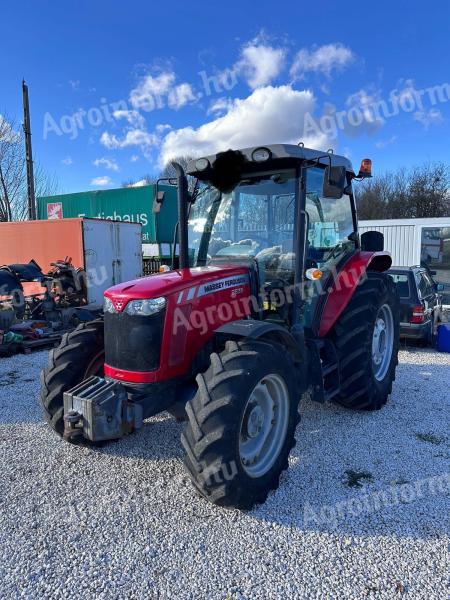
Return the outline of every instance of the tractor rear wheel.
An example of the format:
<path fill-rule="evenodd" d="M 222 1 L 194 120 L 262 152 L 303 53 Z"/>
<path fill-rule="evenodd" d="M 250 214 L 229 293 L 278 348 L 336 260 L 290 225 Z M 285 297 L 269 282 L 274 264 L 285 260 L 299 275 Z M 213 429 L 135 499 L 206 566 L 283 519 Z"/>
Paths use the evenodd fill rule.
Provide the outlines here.
<path fill-rule="evenodd" d="M 395 370 L 398 363 L 399 335 L 399 300 L 395 285 L 389 275 L 382 273 L 369 272 L 364 282 L 357 287 L 351 300 L 334 327 L 330 336 L 336 347 L 340 373 L 340 394 L 334 398 L 335 402 L 347 408 L 359 410 L 377 410 L 386 404 L 395 376 Z"/>
<path fill-rule="evenodd" d="M 223 352 L 211 354 L 210 368 L 204 373 L 197 376 L 198 391 L 193 399 L 186 404 L 188 423 L 182 437 L 182 443 L 186 452 L 185 465 L 195 486 L 201 495 L 217 505 L 242 509 L 251 509 L 255 504 L 264 502 L 269 492 L 278 487 L 281 472 L 288 467 L 288 456 L 295 443 L 295 430 L 300 418 L 298 411 L 299 398 L 296 388 L 295 366 L 283 346 L 257 341 L 228 341 Z"/>
<path fill-rule="evenodd" d="M 41 386 L 40 399 L 44 412 L 45 419 L 50 426 L 58 435 L 62 436 L 64 429 L 63 412 L 63 394 L 84 380 L 93 375 L 102 375 L 104 367 L 104 344 L 103 323 L 102 319 L 82 324 L 72 331 L 63 336 L 60 346 L 50 352 L 48 364 L 41 373 Z"/>

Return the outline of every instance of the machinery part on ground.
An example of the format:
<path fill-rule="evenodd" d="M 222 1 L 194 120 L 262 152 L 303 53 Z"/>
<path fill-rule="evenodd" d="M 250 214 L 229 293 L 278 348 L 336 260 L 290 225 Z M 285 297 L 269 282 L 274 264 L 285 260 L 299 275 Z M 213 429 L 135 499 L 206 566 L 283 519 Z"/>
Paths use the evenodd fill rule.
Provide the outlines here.
<path fill-rule="evenodd" d="M 103 320 L 97 320 L 81 324 L 73 331 L 64 335 L 59 347 L 50 352 L 48 365 L 41 373 L 41 402 L 44 409 L 44 416 L 49 425 L 62 437 L 64 433 L 64 393 L 72 389 L 90 376 L 103 374 L 104 354 Z"/>
<path fill-rule="evenodd" d="M 288 456 L 295 443 L 295 430 L 300 418 L 298 411 L 299 398 L 295 383 L 294 367 L 289 355 L 281 345 L 255 341 L 228 341 L 223 352 L 211 354 L 211 364 L 207 371 L 197 376 L 198 392 L 186 406 L 188 423 L 181 441 L 186 452 L 185 464 L 193 482 L 200 494 L 217 505 L 249 509 L 256 504 L 264 502 L 269 492 L 278 487 L 281 472 L 288 467 Z"/>
<path fill-rule="evenodd" d="M 49 283 L 57 305 L 63 307 L 83 305 L 87 303 L 86 276 L 84 269 L 74 267 L 71 261 L 71 257 L 65 257 L 65 260 L 59 260 L 51 264 L 52 268 L 47 275 L 46 278 Z"/>
<path fill-rule="evenodd" d="M 386 404 L 395 376 L 395 370 L 398 363 L 399 335 L 399 300 L 395 285 L 388 274 L 369 272 L 363 282 L 359 284 L 351 300 L 333 328 L 330 337 L 336 348 L 340 374 L 340 392 L 333 400 L 344 407 L 359 410 L 377 410 Z"/>
<path fill-rule="evenodd" d="M 64 393 L 64 439 L 75 442 L 79 439 L 85 439 L 91 442 L 98 442 L 109 440 L 118 439 L 143 426 L 143 411 L 141 403 L 128 401 L 127 392 L 120 382 L 114 381 L 109 381 L 97 376 L 90 376 L 72 389 Z"/>
<path fill-rule="evenodd" d="M 73 266 L 70 258 L 66 257 L 63 261 L 52 262 L 52 269 L 45 275 L 38 264 L 33 260 L 26 264 L 11 264 L 0 268 L 0 286 L 3 291 L 3 296 L 9 296 L 13 299 L 17 318 L 39 319 L 43 318 L 49 321 L 68 320 L 59 311 L 66 308 L 71 308 L 85 305 L 87 301 L 86 282 L 86 274 L 84 270 Z M 25 299 L 24 290 L 22 283 L 30 283 L 37 282 L 42 286 L 42 292 L 33 294 Z"/>

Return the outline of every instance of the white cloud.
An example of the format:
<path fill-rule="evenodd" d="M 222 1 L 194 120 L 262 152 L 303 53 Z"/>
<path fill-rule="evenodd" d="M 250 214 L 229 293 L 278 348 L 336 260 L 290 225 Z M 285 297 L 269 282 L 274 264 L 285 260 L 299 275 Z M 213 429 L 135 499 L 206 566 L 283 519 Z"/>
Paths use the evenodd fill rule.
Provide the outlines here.
<path fill-rule="evenodd" d="M 161 135 L 165 132 L 173 128 L 168 124 L 159 124 L 155 127 L 155 131 L 157 135 Z"/>
<path fill-rule="evenodd" d="M 282 48 L 275 48 L 260 41 L 259 38 L 255 38 L 242 48 L 240 60 L 236 63 L 235 68 L 237 72 L 242 74 L 246 79 L 249 86 L 253 89 L 270 84 L 280 73 L 284 66 L 286 51 Z"/>
<path fill-rule="evenodd" d="M 67 157 L 61 160 L 61 163 L 67 166 L 72 165 L 74 161 L 73 160 L 70 156 L 67 156 Z"/>
<path fill-rule="evenodd" d="M 93 186 L 97 186 L 101 187 L 106 186 L 112 184 L 112 181 L 109 176 L 101 176 L 92 179 L 90 185 Z"/>
<path fill-rule="evenodd" d="M 378 109 L 381 97 L 381 91 L 377 89 L 370 90 L 362 89 L 357 92 L 352 94 L 347 98 L 346 103 L 347 108 L 344 131 L 349 137 L 356 137 L 362 134 L 372 135 L 382 127 L 385 122 Z"/>
<path fill-rule="evenodd" d="M 183 106 L 196 100 L 196 96 L 191 85 L 187 83 L 182 83 L 175 86 L 176 77 L 174 73 L 170 71 L 165 71 L 156 76 L 148 75 L 142 77 L 135 88 L 130 93 L 130 102 L 134 109 L 140 109 L 149 112 L 157 108 L 162 108 L 167 105 L 171 108 L 177 110 Z"/>
<path fill-rule="evenodd" d="M 224 97 L 221 97 L 211 102 L 209 107 L 207 111 L 207 115 L 212 114 L 217 115 L 223 114 L 227 112 L 232 108 L 233 104 L 233 99 Z"/>
<path fill-rule="evenodd" d="M 168 101 L 169 107 L 173 108 L 177 110 L 187 104 L 196 101 L 196 96 L 190 84 L 186 83 L 181 84 L 176 86 L 168 92 Z"/>
<path fill-rule="evenodd" d="M 303 78 L 307 72 L 318 72 L 330 77 L 333 70 L 339 71 L 343 69 L 348 65 L 355 60 L 355 55 L 349 48 L 340 43 L 333 43 L 313 48 L 312 50 L 302 49 L 297 53 L 290 70 L 291 76 L 295 79 Z"/>
<path fill-rule="evenodd" d="M 113 159 L 104 158 L 100 158 L 93 161 L 93 165 L 97 167 L 103 166 L 104 167 L 109 170 L 115 171 L 119 171 L 119 168 L 116 161 Z"/>
<path fill-rule="evenodd" d="M 226 114 L 197 128 L 187 127 L 169 132 L 163 140 L 159 163 L 164 164 L 176 156 L 185 155 L 195 156 L 209 154 L 229 148 L 242 148 L 253 145 L 277 143 L 297 143 L 301 138 L 307 147 L 328 148 L 328 140 L 326 135 L 319 132 L 307 138 L 302 138 L 304 114 L 314 112 L 315 100 L 312 92 L 293 90 L 289 85 L 275 87 L 270 86 L 256 89 L 247 99 L 235 99 Z"/>
<path fill-rule="evenodd" d="M 432 108 L 427 111 L 426 110 L 422 110 L 415 112 L 413 116 L 416 121 L 422 124 L 427 131 L 431 125 L 438 125 L 443 123 L 444 119 L 440 110 L 435 108 Z"/>
<path fill-rule="evenodd" d="M 143 179 L 127 185 L 126 187 L 132 188 L 141 187 L 148 185 L 148 181 L 145 179 Z"/>
<path fill-rule="evenodd" d="M 149 147 L 158 143 L 159 138 L 154 134 L 149 133 L 144 129 L 129 129 L 122 138 L 117 137 L 116 135 L 105 132 L 100 136 L 100 143 L 109 149 L 117 149 L 132 146 Z"/>
<path fill-rule="evenodd" d="M 113 112 L 113 117 L 118 120 L 125 119 L 128 123 L 134 127 L 139 127 L 141 128 L 145 127 L 145 120 L 141 114 L 136 110 L 117 110 Z"/>
<path fill-rule="evenodd" d="M 80 80 L 69 80 L 68 82 L 71 88 L 75 91 L 79 89 L 80 85 Z"/>
<path fill-rule="evenodd" d="M 136 162 L 138 161 L 140 157 L 137 155 L 132 155 L 130 159 L 130 162 Z"/>
<path fill-rule="evenodd" d="M 397 135 L 394 135 L 387 139 L 381 140 L 375 143 L 375 147 L 379 149 L 382 149 L 390 145 L 391 145 L 397 141 L 398 137 Z"/>

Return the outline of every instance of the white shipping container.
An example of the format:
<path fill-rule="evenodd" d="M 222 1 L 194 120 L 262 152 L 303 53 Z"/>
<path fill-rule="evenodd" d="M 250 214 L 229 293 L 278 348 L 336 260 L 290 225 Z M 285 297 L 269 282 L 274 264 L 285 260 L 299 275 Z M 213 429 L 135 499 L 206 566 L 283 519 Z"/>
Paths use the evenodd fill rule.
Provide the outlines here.
<path fill-rule="evenodd" d="M 83 219 L 84 259 L 88 285 L 88 301 L 102 305 L 104 291 L 108 288 L 119 283 L 135 279 L 142 276 L 142 257 L 141 224 L 97 219 Z"/>
<path fill-rule="evenodd" d="M 444 300 L 446 305 L 450 304 L 450 217 L 442 218 L 404 219 L 359 221 L 359 234 L 372 230 L 376 230 L 384 234 L 384 248 L 392 254 L 393 266 L 409 266 L 426 265 L 431 270 L 436 272 L 435 280 L 445 285 Z"/>

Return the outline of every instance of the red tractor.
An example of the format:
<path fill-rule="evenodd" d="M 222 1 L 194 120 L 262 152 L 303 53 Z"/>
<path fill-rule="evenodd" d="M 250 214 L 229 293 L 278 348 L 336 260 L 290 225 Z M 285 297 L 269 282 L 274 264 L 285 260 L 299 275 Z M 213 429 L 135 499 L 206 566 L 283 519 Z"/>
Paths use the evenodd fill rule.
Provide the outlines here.
<path fill-rule="evenodd" d="M 383 251 L 383 235 L 375 231 L 358 235 L 352 179 L 370 176 L 371 161 L 365 160 L 356 174 L 347 158 L 291 145 L 276 145 L 225 152 L 191 161 L 186 173 L 197 180 L 194 191 L 189 192 L 185 172 L 176 162 L 179 221 L 175 235 L 176 263 L 164 272 L 114 286 L 105 292 L 104 319 L 80 325 L 50 355 L 48 367 L 43 371 L 41 397 L 46 420 L 55 431 L 69 441 L 93 443 L 119 438 L 142 426 L 143 420 L 165 410 L 188 422 L 181 438 L 186 469 L 200 494 L 217 505 L 247 509 L 265 500 L 270 490 L 276 489 L 295 441 L 299 401 L 307 391 L 319 402 L 332 400 L 346 408 L 364 411 L 381 409 L 391 392 L 397 361 L 399 333 L 398 301 L 395 286 L 386 272 L 392 263 L 389 254 Z"/>

